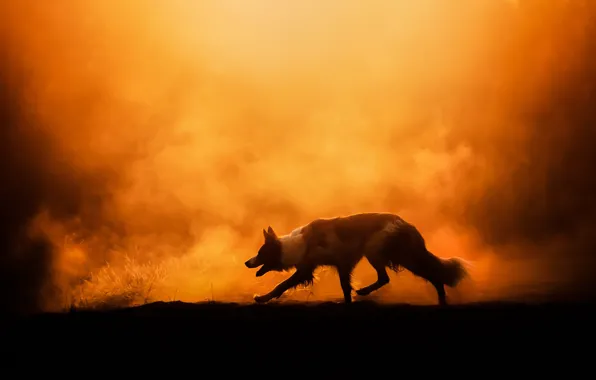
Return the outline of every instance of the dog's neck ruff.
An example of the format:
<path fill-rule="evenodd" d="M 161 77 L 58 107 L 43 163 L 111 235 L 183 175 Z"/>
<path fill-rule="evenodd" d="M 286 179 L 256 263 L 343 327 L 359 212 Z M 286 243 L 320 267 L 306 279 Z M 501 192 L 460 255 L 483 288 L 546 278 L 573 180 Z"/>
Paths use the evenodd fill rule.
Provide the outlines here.
<path fill-rule="evenodd" d="M 291 232 L 290 234 L 279 237 L 279 241 L 281 242 L 282 252 L 282 257 L 281 261 L 284 268 L 289 268 L 294 266 L 298 264 L 302 259 L 305 253 L 306 249 L 306 245 L 303 237 L 301 233 L 302 228 L 298 228 Z"/>

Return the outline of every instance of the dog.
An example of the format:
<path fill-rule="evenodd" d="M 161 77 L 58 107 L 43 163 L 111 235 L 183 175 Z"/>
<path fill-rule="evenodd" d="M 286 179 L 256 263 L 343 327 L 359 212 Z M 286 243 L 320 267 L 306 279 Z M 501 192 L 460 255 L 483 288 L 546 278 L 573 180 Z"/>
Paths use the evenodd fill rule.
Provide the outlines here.
<path fill-rule="evenodd" d="M 257 254 L 245 262 L 245 266 L 252 269 L 257 268 L 256 276 L 260 277 L 271 271 L 285 271 L 296 269 L 293 274 L 267 294 L 254 296 L 257 303 L 264 303 L 281 296 L 289 289 L 302 285 L 309 285 L 313 283 L 315 269 L 321 266 L 330 266 L 337 269 L 345 303 L 352 303 L 352 293 L 351 276 L 354 269 L 364 256 L 377 273 L 377 282 L 355 291 L 358 295 L 365 296 L 379 289 L 390 282 L 387 268 L 397 272 L 406 269 L 415 275 L 429 281 L 436 289 L 440 306 L 447 304 L 444 286 L 456 287 L 461 280 L 468 276 L 463 260 L 456 258 L 443 259 L 428 251 L 423 237 L 417 228 L 397 215 L 390 213 L 360 213 L 347 216 L 331 218 L 319 218 L 282 236 L 278 236 L 270 225 L 267 230 L 263 229 L 264 241 Z"/>

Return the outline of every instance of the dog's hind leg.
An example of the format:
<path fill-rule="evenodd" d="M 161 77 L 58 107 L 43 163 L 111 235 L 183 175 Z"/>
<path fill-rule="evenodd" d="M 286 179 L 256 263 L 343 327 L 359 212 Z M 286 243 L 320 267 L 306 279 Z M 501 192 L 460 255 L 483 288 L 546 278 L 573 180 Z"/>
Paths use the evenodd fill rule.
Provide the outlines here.
<path fill-rule="evenodd" d="M 288 290 L 297 286 L 301 284 L 307 284 L 313 282 L 313 269 L 309 268 L 299 268 L 293 275 L 276 286 L 272 291 L 267 294 L 260 296 L 255 296 L 254 300 L 259 303 L 264 303 L 269 301 L 275 298 L 279 298 Z"/>
<path fill-rule="evenodd" d="M 360 289 L 356 290 L 356 293 L 361 296 L 366 296 L 382 287 L 390 282 L 384 263 L 379 259 L 375 257 L 366 258 L 373 267 L 377 273 L 377 281 L 370 285 Z"/>
<path fill-rule="evenodd" d="M 432 282 L 432 283 L 436 290 L 438 295 L 438 301 L 439 305 L 443 306 L 447 305 L 445 289 L 443 284 L 439 282 Z"/>

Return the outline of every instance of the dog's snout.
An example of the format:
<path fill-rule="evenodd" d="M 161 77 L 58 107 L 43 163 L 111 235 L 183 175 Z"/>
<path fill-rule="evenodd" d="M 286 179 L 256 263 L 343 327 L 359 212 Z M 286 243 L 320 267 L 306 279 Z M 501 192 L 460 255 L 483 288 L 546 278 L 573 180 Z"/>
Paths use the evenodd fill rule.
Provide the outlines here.
<path fill-rule="evenodd" d="M 248 268 L 255 268 L 259 266 L 257 262 L 257 261 L 256 257 L 253 257 L 245 262 L 245 266 Z"/>

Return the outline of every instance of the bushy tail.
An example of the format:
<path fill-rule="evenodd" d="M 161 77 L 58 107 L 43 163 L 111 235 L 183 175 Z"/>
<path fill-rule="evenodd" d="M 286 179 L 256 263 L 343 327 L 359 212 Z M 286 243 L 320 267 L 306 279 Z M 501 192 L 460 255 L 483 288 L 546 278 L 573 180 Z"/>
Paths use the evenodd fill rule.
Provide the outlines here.
<path fill-rule="evenodd" d="M 458 258 L 453 258 L 445 259 L 439 258 L 441 264 L 441 268 L 440 272 L 442 280 L 444 284 L 450 287 L 455 287 L 464 279 L 470 275 L 466 267 L 468 263 L 462 259 Z"/>

